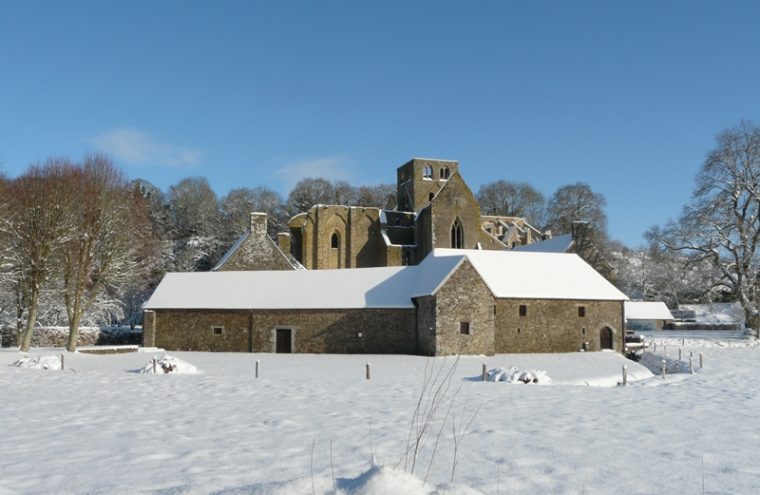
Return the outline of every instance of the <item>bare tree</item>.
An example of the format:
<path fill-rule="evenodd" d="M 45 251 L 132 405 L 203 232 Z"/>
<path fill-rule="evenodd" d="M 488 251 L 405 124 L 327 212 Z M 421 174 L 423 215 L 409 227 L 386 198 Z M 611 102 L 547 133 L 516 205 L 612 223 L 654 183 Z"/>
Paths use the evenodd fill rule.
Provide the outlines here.
<path fill-rule="evenodd" d="M 85 158 L 82 167 L 69 177 L 64 189 L 72 196 L 67 213 L 73 230 L 72 235 L 68 235 L 61 251 L 64 298 L 69 325 L 69 335 L 66 347 L 68 351 L 76 350 L 79 333 L 79 327 L 83 314 L 89 310 L 98 297 L 106 293 L 116 294 L 130 281 L 134 279 L 139 271 L 142 238 L 149 227 L 146 209 L 141 197 L 134 195 L 126 178 L 105 155 L 90 155 Z"/>
<path fill-rule="evenodd" d="M 218 234 L 219 218 L 219 206 L 216 194 L 205 177 L 188 177 L 169 187 L 168 201 L 174 221 L 178 238 L 187 238 L 193 236 L 212 236 Z"/>
<path fill-rule="evenodd" d="M 333 184 L 324 179 L 318 178 L 306 178 L 298 182 L 291 191 L 288 197 L 287 203 L 291 214 L 295 214 L 307 211 L 313 206 L 317 204 L 335 204 L 335 193 Z"/>
<path fill-rule="evenodd" d="M 606 199 L 602 194 L 594 192 L 588 184 L 578 182 L 560 187 L 551 197 L 547 206 L 548 226 L 555 235 L 571 233 L 573 228 L 573 224 L 577 222 L 586 222 L 592 226 L 591 230 L 594 234 L 595 241 L 599 242 L 606 239 L 607 217 L 604 208 L 606 204 Z"/>
<path fill-rule="evenodd" d="M 356 205 L 357 201 L 357 189 L 345 181 L 335 181 L 332 185 L 334 197 L 333 204 L 348 206 L 349 205 Z"/>
<path fill-rule="evenodd" d="M 737 126 L 718 133 L 716 146 L 708 155 L 697 176 L 697 183 L 690 202 L 684 209 L 679 219 L 669 222 L 663 227 L 654 227 L 647 234 L 649 239 L 672 251 L 682 252 L 695 261 L 707 261 L 720 272 L 719 284 L 728 297 L 741 303 L 748 321 L 756 332 L 760 327 L 760 316 L 758 312 L 760 261 L 757 250 L 760 243 L 760 129 L 747 121 L 743 121 Z"/>
<path fill-rule="evenodd" d="M 287 228 L 287 220 L 284 202 L 280 194 L 264 186 L 259 186 L 255 188 L 239 188 L 231 190 L 221 201 L 221 212 L 228 241 L 238 236 L 250 227 L 250 212 L 264 212 L 268 214 L 269 221 L 268 225 L 269 235 L 273 236 Z"/>
<path fill-rule="evenodd" d="M 497 215 L 523 217 L 531 224 L 541 226 L 544 221 L 546 201 L 542 193 L 526 182 L 511 182 L 503 180 L 498 181 L 482 185 L 477 194 L 477 198 L 483 213 L 489 215 Z"/>
<path fill-rule="evenodd" d="M 34 165 L 9 184 L 7 190 L 7 199 L 3 204 L 2 223 L 0 227 L 4 240 L 7 244 L 8 264 L 17 286 L 19 303 L 25 307 L 27 314 L 26 323 L 20 338 L 20 349 L 25 352 L 29 350 L 38 314 L 41 290 L 55 270 L 55 260 L 72 231 L 67 214 L 70 209 L 71 195 L 67 194 L 63 185 L 75 171 L 75 167 L 65 159 L 50 159 L 43 165 Z"/>
<path fill-rule="evenodd" d="M 383 209 L 394 209 L 396 201 L 396 186 L 393 184 L 381 184 L 373 186 L 358 186 L 356 193 L 356 205 L 366 207 L 375 207 Z"/>

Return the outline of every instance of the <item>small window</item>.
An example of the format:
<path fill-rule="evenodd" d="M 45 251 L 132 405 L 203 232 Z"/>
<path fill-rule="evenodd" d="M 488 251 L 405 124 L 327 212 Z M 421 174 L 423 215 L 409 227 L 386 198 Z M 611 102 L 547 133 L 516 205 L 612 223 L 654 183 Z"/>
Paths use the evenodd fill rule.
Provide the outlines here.
<path fill-rule="evenodd" d="M 584 326 L 582 329 L 582 335 L 585 335 L 586 333 L 586 329 Z"/>
<path fill-rule="evenodd" d="M 496 316 L 496 314 L 497 310 L 496 305 L 493 305 L 493 315 Z"/>
<path fill-rule="evenodd" d="M 460 323 L 460 334 L 465 335 L 470 335 L 470 325 L 468 321 L 463 321 L 461 322 Z"/>
<path fill-rule="evenodd" d="M 220 326 L 212 326 L 211 328 L 213 336 L 214 335 L 223 335 L 224 331 L 224 327 Z"/>
<path fill-rule="evenodd" d="M 431 192 L 429 194 L 429 201 L 432 201 L 435 195 L 435 193 Z"/>
<path fill-rule="evenodd" d="M 585 306 L 579 306 L 578 309 L 578 316 L 581 317 L 585 317 L 586 315 L 586 310 Z"/>
<path fill-rule="evenodd" d="M 431 166 L 426 166 L 424 167 L 423 168 L 423 179 L 432 179 L 433 174 L 433 170 Z"/>
<path fill-rule="evenodd" d="M 517 331 L 518 336 L 521 332 L 521 330 L 519 327 L 517 330 Z"/>
<path fill-rule="evenodd" d="M 337 233 L 334 233 L 331 238 L 331 247 L 335 249 L 337 249 L 339 246 L 339 238 Z"/>
<path fill-rule="evenodd" d="M 519 305 L 519 315 L 520 317 L 524 317 L 527 316 L 527 305 Z"/>

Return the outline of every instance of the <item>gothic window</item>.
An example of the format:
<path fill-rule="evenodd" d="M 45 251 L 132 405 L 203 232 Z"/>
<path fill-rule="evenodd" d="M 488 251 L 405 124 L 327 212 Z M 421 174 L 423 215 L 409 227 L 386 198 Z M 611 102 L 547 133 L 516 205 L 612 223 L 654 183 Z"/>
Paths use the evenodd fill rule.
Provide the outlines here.
<path fill-rule="evenodd" d="M 458 218 L 454 221 L 451 231 L 451 247 L 457 249 L 464 249 L 464 234 L 461 222 L 460 222 Z"/>
<path fill-rule="evenodd" d="M 423 169 L 423 179 L 432 179 L 433 175 L 433 170 L 431 166 L 424 166 Z"/>
<path fill-rule="evenodd" d="M 333 233 L 332 237 L 331 238 L 331 247 L 335 249 L 339 248 L 339 238 L 337 233 Z"/>

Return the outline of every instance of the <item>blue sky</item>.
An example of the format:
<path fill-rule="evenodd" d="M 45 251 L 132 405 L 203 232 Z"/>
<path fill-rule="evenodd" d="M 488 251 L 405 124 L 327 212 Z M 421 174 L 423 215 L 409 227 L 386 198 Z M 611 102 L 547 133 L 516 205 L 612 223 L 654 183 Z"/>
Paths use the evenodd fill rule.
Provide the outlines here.
<path fill-rule="evenodd" d="M 142 177 L 165 189 L 185 176 L 205 175 L 220 196 L 235 187 L 265 185 L 284 193 L 301 177 L 316 176 L 369 184 L 395 181 L 395 168 L 415 156 L 459 159 L 461 173 L 475 192 L 481 184 L 500 179 L 529 182 L 549 196 L 558 186 L 582 180 L 607 197 L 610 235 L 632 246 L 640 245 L 645 229 L 675 216 L 690 196 L 694 176 L 719 131 L 746 118 L 760 124 L 760 2 L 727 1 L 547 2 L 431 2 L 390 1 L 374 2 L 22 1 L 0 2 L 0 169 L 14 177 L 29 164 L 53 156 L 79 157 L 90 151 L 108 151 L 132 178 Z"/>

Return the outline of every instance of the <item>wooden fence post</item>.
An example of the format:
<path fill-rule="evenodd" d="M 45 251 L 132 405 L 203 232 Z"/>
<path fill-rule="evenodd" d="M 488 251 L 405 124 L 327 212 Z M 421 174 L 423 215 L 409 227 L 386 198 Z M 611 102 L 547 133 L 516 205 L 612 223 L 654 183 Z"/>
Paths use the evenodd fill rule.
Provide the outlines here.
<path fill-rule="evenodd" d="M 693 367 L 693 360 L 691 355 L 689 358 L 689 369 L 691 374 L 695 373 L 694 372 Z"/>
<path fill-rule="evenodd" d="M 679 361 L 682 360 L 682 348 L 679 348 L 678 351 L 678 357 Z"/>
<path fill-rule="evenodd" d="M 482 366 L 481 381 L 486 381 L 487 375 L 487 367 L 486 363 L 483 363 Z"/>
<path fill-rule="evenodd" d="M 156 374 L 157 360 L 155 356 L 154 356 L 152 360 L 152 364 L 153 374 Z"/>
<path fill-rule="evenodd" d="M 256 360 L 255 365 L 255 378 L 258 379 L 259 377 L 260 360 Z"/>
<path fill-rule="evenodd" d="M 627 384 L 627 365 L 623 365 L 622 370 L 623 382 L 623 386 L 626 386 Z"/>
<path fill-rule="evenodd" d="M 370 368 L 370 364 L 368 363 L 366 363 L 366 380 L 370 380 L 371 379 Z"/>
<path fill-rule="evenodd" d="M 664 358 L 662 361 L 662 378 L 665 379 L 666 377 L 666 361 Z"/>
<path fill-rule="evenodd" d="M 60 358 L 61 366 L 61 370 L 64 370 L 64 354 L 61 354 Z"/>
<path fill-rule="evenodd" d="M 699 354 L 700 368 L 702 368 L 704 367 L 703 362 L 703 354 L 701 351 Z"/>

